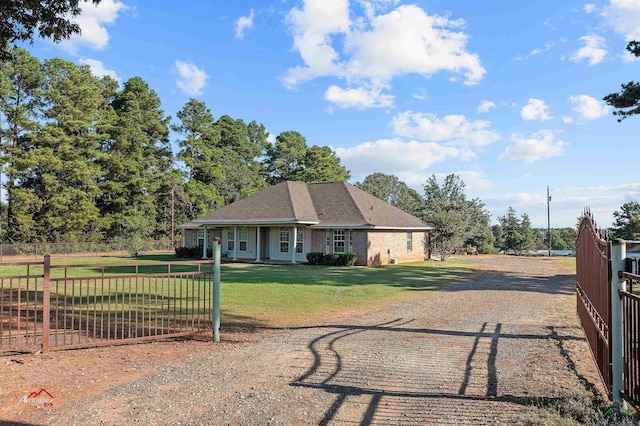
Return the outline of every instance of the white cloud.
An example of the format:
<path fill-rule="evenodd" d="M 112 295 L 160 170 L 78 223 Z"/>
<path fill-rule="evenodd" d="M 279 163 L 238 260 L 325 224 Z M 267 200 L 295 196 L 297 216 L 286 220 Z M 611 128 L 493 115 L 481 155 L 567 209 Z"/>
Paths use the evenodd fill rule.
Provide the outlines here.
<path fill-rule="evenodd" d="M 194 96 L 201 95 L 207 79 L 208 77 L 204 70 L 200 69 L 194 64 L 180 61 L 181 60 L 176 60 L 175 64 L 178 75 L 178 79 L 176 80 L 176 84 L 183 93 Z"/>
<path fill-rule="evenodd" d="M 512 134 L 511 139 L 515 144 L 509 146 L 499 158 L 502 161 L 522 161 L 526 163 L 532 163 L 539 160 L 563 155 L 565 146 L 569 144 L 563 141 L 557 140 L 552 130 L 543 129 L 526 137 L 518 133 Z"/>
<path fill-rule="evenodd" d="M 586 44 L 576 52 L 569 59 L 573 61 L 579 61 L 583 59 L 588 59 L 588 65 L 591 66 L 602 62 L 607 53 L 605 46 L 605 40 L 603 37 L 596 35 L 588 35 L 580 37 L 580 39 L 578 39 Z"/>
<path fill-rule="evenodd" d="M 389 8 L 398 4 L 400 0 L 356 0 L 357 3 L 363 8 L 368 19 L 372 19 L 377 13 L 388 10 Z"/>
<path fill-rule="evenodd" d="M 616 32 L 624 36 L 627 41 L 640 39 L 640 3 L 636 0 L 611 0 L 609 5 L 603 13 L 605 20 Z"/>
<path fill-rule="evenodd" d="M 595 11 L 596 7 L 594 4 L 590 4 L 590 3 L 584 5 L 583 9 L 585 13 L 590 14 Z"/>
<path fill-rule="evenodd" d="M 332 46 L 331 35 L 336 34 L 345 34 L 349 32 L 351 22 L 349 18 L 349 0 L 324 0 L 320 1 L 306 0 L 302 9 L 295 7 L 291 9 L 287 16 L 287 20 L 294 39 L 294 49 L 299 52 L 306 66 L 297 66 L 288 70 L 283 82 L 286 87 L 294 87 L 299 84 L 312 79 L 318 76 L 343 74 L 341 67 L 337 63 L 339 56 Z"/>
<path fill-rule="evenodd" d="M 534 56 L 548 51 L 551 50 L 554 45 L 553 41 L 549 41 L 545 43 L 544 47 L 538 48 L 533 49 L 530 53 L 530 55 Z"/>
<path fill-rule="evenodd" d="M 425 88 L 420 87 L 416 89 L 417 90 L 413 93 L 412 97 L 418 100 L 425 100 L 427 97 L 427 92 Z"/>
<path fill-rule="evenodd" d="M 638 62 L 640 61 L 640 57 L 636 56 L 630 52 L 626 50 L 620 55 L 620 57 L 623 62 L 629 63 L 630 62 Z"/>
<path fill-rule="evenodd" d="M 465 84 L 471 85 L 478 83 L 486 72 L 482 66 L 478 55 L 469 53 L 466 48 L 469 37 L 458 29 L 464 25 L 464 21 L 429 15 L 421 8 L 415 5 L 403 5 L 386 14 L 376 13 L 398 3 L 394 0 L 358 1 L 359 5 L 365 10 L 365 16 L 350 20 L 349 0 L 305 0 L 302 8 L 293 7 L 286 18 L 293 36 L 293 49 L 298 51 L 304 64 L 288 69 L 282 80 L 285 87 L 292 88 L 317 77 L 326 76 L 344 79 L 350 88 L 364 87 L 368 90 L 378 90 L 389 87 L 395 77 L 408 74 L 418 74 L 427 78 L 442 71 L 463 75 Z"/>
<path fill-rule="evenodd" d="M 477 109 L 478 114 L 479 113 L 486 113 L 490 111 L 491 109 L 495 109 L 497 105 L 493 102 L 486 100 L 482 100 L 480 104 Z"/>
<path fill-rule="evenodd" d="M 572 117 L 568 116 L 564 116 L 563 115 L 562 120 L 565 124 L 570 124 L 574 121 Z"/>
<path fill-rule="evenodd" d="M 466 189 L 479 191 L 494 188 L 496 185 L 492 182 L 489 179 L 483 172 L 477 171 L 460 171 L 452 172 L 456 175 L 460 177 L 462 181 L 464 181 Z M 439 180 L 444 180 L 449 173 L 435 173 L 436 178 Z M 426 181 L 426 177 L 422 182 Z"/>
<path fill-rule="evenodd" d="M 117 74 L 115 70 L 107 69 L 101 61 L 93 59 L 87 58 L 82 58 L 78 61 L 80 65 L 88 65 L 95 76 L 98 77 L 108 76 L 115 80 L 119 83 L 121 83 L 121 78 Z"/>
<path fill-rule="evenodd" d="M 377 108 L 393 107 L 394 96 L 381 93 L 381 89 L 376 89 L 368 90 L 364 88 L 355 88 L 343 89 L 335 85 L 331 85 L 325 93 L 325 99 L 341 108 L 350 108 L 352 107 L 360 109 Z"/>
<path fill-rule="evenodd" d="M 115 22 L 120 12 L 129 8 L 125 4 L 117 0 L 103 0 L 97 5 L 81 2 L 81 6 L 82 10 L 81 14 L 73 19 L 79 26 L 81 30 L 81 34 L 72 36 L 70 39 L 61 41 L 60 46 L 69 53 L 76 54 L 81 47 L 87 47 L 93 50 L 102 50 L 106 48 L 109 42 L 109 35 L 106 26 Z"/>
<path fill-rule="evenodd" d="M 273 133 L 269 132 L 269 135 L 267 137 L 267 142 L 273 145 L 275 145 L 276 139 L 276 135 Z"/>
<path fill-rule="evenodd" d="M 542 121 L 551 120 L 553 117 L 549 113 L 548 108 L 549 108 L 543 100 L 533 98 L 529 98 L 527 105 L 523 106 L 521 110 L 521 117 L 525 120 L 538 120 Z"/>
<path fill-rule="evenodd" d="M 336 153 L 347 168 L 351 170 L 354 179 L 358 180 L 369 174 L 376 172 L 399 175 L 400 172 L 417 172 L 425 169 L 434 164 L 459 155 L 459 149 L 431 142 L 405 141 L 395 138 L 378 140 L 374 142 L 364 142 L 354 147 L 346 148 L 339 147 L 335 149 Z"/>
<path fill-rule="evenodd" d="M 585 119 L 592 120 L 599 118 L 609 113 L 611 107 L 596 99 L 590 96 L 582 94 L 583 95 L 570 96 L 569 100 L 574 106 L 573 110 L 579 114 Z"/>
<path fill-rule="evenodd" d="M 410 110 L 395 116 L 392 121 L 395 135 L 427 141 L 444 142 L 449 145 L 469 148 L 486 146 L 500 139 L 499 133 L 488 129 L 491 124 L 489 121 L 470 121 L 463 115 L 448 115 L 441 118 L 434 114 L 422 113 L 414 113 Z M 473 157 L 471 153 L 467 152 L 466 158 Z"/>
<path fill-rule="evenodd" d="M 243 39 L 245 30 L 253 28 L 254 9 L 250 9 L 250 13 L 249 16 L 243 16 L 239 17 L 236 21 L 235 33 L 235 37 L 239 39 Z"/>

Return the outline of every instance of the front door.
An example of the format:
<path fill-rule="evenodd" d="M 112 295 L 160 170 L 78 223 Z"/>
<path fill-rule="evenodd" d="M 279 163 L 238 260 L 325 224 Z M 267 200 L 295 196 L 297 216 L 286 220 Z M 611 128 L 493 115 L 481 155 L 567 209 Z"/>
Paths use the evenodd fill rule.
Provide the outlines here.
<path fill-rule="evenodd" d="M 269 240 L 270 228 L 266 227 L 262 227 L 260 230 L 261 233 L 260 238 L 261 248 L 260 246 L 261 257 L 264 259 L 268 259 L 270 258 L 269 251 Z"/>

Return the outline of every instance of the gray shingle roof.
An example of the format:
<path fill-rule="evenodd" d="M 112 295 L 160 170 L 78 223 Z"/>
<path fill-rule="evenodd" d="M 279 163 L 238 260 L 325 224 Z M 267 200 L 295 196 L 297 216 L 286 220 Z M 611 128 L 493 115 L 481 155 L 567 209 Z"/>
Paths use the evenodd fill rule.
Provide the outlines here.
<path fill-rule="evenodd" d="M 237 201 L 202 217 L 193 220 L 186 225 L 253 225 L 302 224 L 323 228 L 337 228 L 428 229 L 432 228 L 419 219 L 345 182 L 333 182 L 308 184 L 288 181 L 274 186 L 268 187 L 250 196 Z"/>

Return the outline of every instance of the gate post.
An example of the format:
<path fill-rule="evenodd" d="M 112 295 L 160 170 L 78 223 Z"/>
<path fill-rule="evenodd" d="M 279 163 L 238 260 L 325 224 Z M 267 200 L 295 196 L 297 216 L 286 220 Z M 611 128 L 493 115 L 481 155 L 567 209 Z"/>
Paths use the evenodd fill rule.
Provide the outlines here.
<path fill-rule="evenodd" d="M 212 305 L 213 313 L 213 342 L 220 342 L 220 272 L 221 250 L 221 243 L 219 238 L 215 238 L 213 243 L 214 255 L 213 297 L 213 307 Z"/>
<path fill-rule="evenodd" d="M 47 353 L 49 350 L 50 324 L 50 255 L 44 255 L 43 270 L 43 326 L 42 349 L 42 353 Z"/>
<path fill-rule="evenodd" d="M 625 270 L 626 244 L 624 240 L 619 238 L 612 241 L 611 250 L 611 269 L 612 273 L 611 278 L 610 292 L 611 310 L 611 322 L 610 335 L 612 371 L 612 399 L 615 407 L 620 407 L 622 403 L 622 398 L 621 394 L 624 388 L 623 330 L 623 315 L 622 302 L 619 291 L 625 291 L 625 280 L 621 275 Z"/>

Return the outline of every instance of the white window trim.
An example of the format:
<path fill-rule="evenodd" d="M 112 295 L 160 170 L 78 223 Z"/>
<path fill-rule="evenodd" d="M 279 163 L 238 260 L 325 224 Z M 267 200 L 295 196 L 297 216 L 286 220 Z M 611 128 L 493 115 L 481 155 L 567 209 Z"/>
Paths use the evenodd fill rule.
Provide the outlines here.
<path fill-rule="evenodd" d="M 233 252 L 234 250 L 234 232 L 233 228 L 229 228 L 227 231 L 227 251 L 229 252 Z"/>
<path fill-rule="evenodd" d="M 285 227 L 281 227 L 279 231 L 279 252 L 282 253 L 289 253 L 290 245 L 290 229 Z M 287 249 L 283 252 L 282 247 L 283 243 L 287 245 Z M 283 237 L 287 237 L 284 240 Z"/>
<path fill-rule="evenodd" d="M 247 252 L 248 250 L 248 228 L 238 228 L 238 251 L 241 252 Z M 245 243 L 245 248 L 243 251 L 242 248 L 242 243 Z M 245 232 L 244 240 L 242 237 L 243 232 L 244 234 Z"/>
<path fill-rule="evenodd" d="M 345 230 L 334 230 L 333 233 L 332 243 L 332 247 L 333 253 L 343 254 L 345 252 L 347 244 L 347 231 Z M 340 243 L 338 242 L 342 242 L 342 251 L 337 251 L 336 248 L 336 243 Z M 338 236 L 340 235 L 343 237 L 340 239 L 335 238 Z"/>
<path fill-rule="evenodd" d="M 296 253 L 304 253 L 304 234 L 303 229 L 298 229 L 297 231 L 296 240 L 297 238 L 296 245 Z M 300 250 L 297 249 L 300 248 Z"/>
<path fill-rule="evenodd" d="M 406 233 L 407 252 L 412 252 L 413 250 L 413 236 L 411 231 L 410 231 Z"/>

